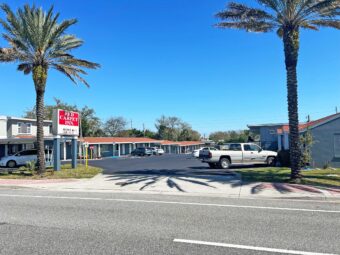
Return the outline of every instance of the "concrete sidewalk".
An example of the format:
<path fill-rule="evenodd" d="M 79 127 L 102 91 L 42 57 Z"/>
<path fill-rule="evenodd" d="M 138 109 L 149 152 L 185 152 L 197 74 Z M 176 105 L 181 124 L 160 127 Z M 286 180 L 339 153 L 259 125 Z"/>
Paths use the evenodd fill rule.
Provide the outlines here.
<path fill-rule="evenodd" d="M 211 175 L 203 174 L 200 175 L 194 174 L 177 175 L 162 172 L 150 174 L 118 174 L 106 175 L 100 174 L 91 179 L 69 180 L 12 180 L 0 179 L 0 187 L 46 189 L 44 190 L 67 191 L 102 192 L 122 192 L 155 193 L 183 195 L 215 196 L 224 197 L 254 197 L 287 198 L 297 198 L 334 199 L 340 199 L 340 188 L 317 188 L 312 186 L 281 183 L 246 183 L 242 182 L 238 174 L 232 173 Z"/>

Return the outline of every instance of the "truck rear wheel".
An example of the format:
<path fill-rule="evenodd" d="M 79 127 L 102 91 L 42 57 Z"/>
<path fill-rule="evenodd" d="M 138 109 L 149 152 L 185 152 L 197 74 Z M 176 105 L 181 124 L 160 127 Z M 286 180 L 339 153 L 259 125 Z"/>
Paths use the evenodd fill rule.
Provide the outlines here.
<path fill-rule="evenodd" d="M 227 158 L 221 158 L 219 162 L 219 167 L 223 169 L 227 169 L 230 167 L 230 163 L 231 164 L 229 159 Z"/>

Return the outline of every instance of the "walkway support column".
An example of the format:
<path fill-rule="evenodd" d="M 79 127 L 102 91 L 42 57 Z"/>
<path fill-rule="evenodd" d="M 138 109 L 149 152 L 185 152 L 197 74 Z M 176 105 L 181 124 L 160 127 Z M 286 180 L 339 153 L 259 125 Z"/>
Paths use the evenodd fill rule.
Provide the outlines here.
<path fill-rule="evenodd" d="M 63 143 L 63 159 L 64 161 L 67 160 L 67 147 L 66 138 Z"/>
<path fill-rule="evenodd" d="M 61 159 L 60 150 L 60 143 L 61 139 L 60 136 L 55 136 L 53 142 L 53 161 L 54 171 L 60 171 L 61 167 L 61 162 L 60 157 Z"/>
<path fill-rule="evenodd" d="M 77 168 L 77 151 L 78 141 L 77 137 L 73 137 L 72 140 L 72 167 L 73 169 Z"/>
<path fill-rule="evenodd" d="M 101 146 L 102 145 L 98 144 L 98 157 L 101 158 Z"/>

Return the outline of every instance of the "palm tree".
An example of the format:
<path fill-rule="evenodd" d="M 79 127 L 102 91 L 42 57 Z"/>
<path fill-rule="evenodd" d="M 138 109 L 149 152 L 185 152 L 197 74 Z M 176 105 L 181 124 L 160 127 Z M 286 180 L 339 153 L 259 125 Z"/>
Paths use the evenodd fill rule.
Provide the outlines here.
<path fill-rule="evenodd" d="M 299 126 L 298 110 L 297 73 L 296 69 L 298 60 L 300 28 L 307 29 L 318 30 L 319 27 L 330 27 L 340 29 L 340 22 L 339 18 L 340 10 L 340 0 L 256 0 L 264 8 L 255 8 L 246 6 L 246 5 L 233 2 L 229 3 L 226 9 L 215 15 L 222 21 L 215 26 L 222 28 L 229 28 L 242 29 L 248 32 L 269 32 L 276 31 L 277 35 L 283 40 L 287 80 L 287 93 L 290 136 L 289 140 L 290 146 L 291 170 L 291 179 L 297 181 L 300 177 L 300 161 L 301 155 L 299 141 Z"/>
<path fill-rule="evenodd" d="M 41 174 L 45 171 L 43 123 L 44 119 L 44 96 L 48 75 L 48 71 L 52 68 L 62 73 L 75 83 L 79 81 L 89 87 L 89 84 L 80 76 L 88 74 L 82 68 L 89 68 L 94 69 L 99 68 L 99 64 L 94 63 L 84 60 L 75 58 L 70 52 L 83 44 L 83 41 L 74 36 L 65 33 L 68 28 L 76 23 L 76 19 L 65 20 L 58 24 L 59 13 L 54 14 L 52 6 L 47 13 L 40 8 L 33 6 L 25 5 L 24 8 L 19 8 L 15 14 L 8 5 L 4 4 L 0 6 L 6 15 L 6 20 L 0 19 L 0 22 L 4 29 L 3 37 L 9 44 L 9 48 L 0 48 L 0 62 L 18 62 L 17 69 L 27 75 L 32 73 L 36 94 L 37 139 L 38 158 L 37 162 L 38 166 L 38 173 Z"/>

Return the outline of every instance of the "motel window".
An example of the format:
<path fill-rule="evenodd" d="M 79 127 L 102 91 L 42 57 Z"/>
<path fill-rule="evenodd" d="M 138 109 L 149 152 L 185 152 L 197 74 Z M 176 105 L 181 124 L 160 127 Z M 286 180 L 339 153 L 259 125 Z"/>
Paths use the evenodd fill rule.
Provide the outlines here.
<path fill-rule="evenodd" d="M 25 123 L 19 122 L 18 125 L 18 134 L 31 134 L 31 123 Z"/>
<path fill-rule="evenodd" d="M 30 123 L 26 123 L 26 128 L 27 134 L 31 134 L 31 124 Z"/>
<path fill-rule="evenodd" d="M 272 129 L 268 131 L 270 132 L 269 133 L 272 135 L 276 134 L 276 131 Z"/>
<path fill-rule="evenodd" d="M 18 133 L 21 134 L 22 133 L 22 129 L 23 123 L 18 123 Z"/>
<path fill-rule="evenodd" d="M 340 158 L 340 134 L 335 134 L 334 137 L 334 157 L 339 158 Z"/>

